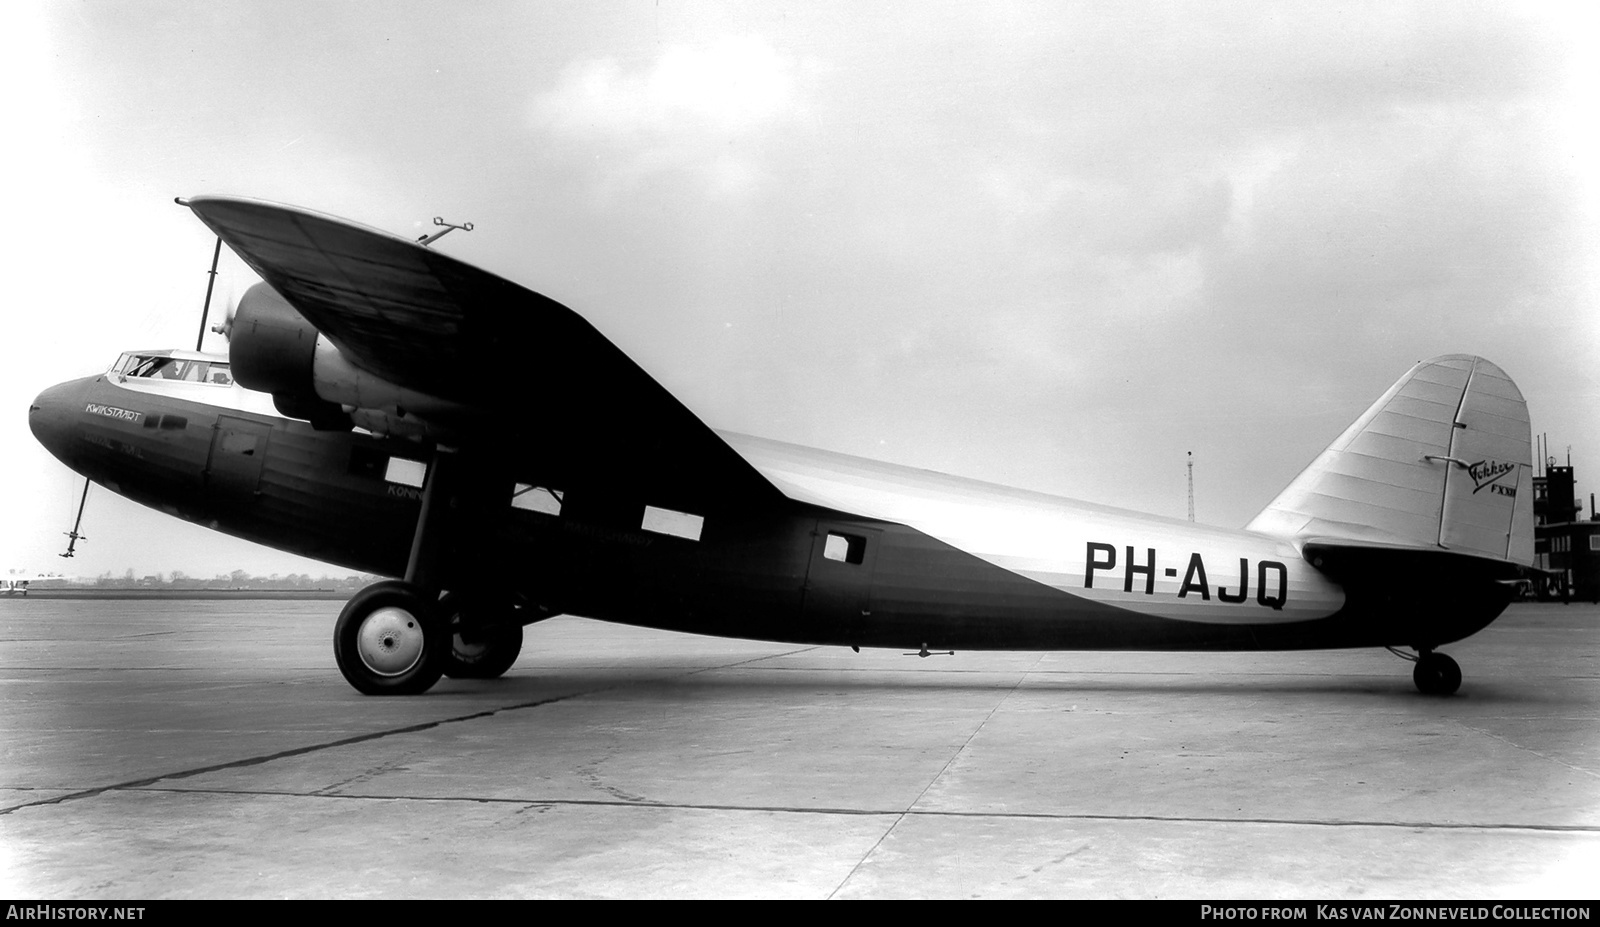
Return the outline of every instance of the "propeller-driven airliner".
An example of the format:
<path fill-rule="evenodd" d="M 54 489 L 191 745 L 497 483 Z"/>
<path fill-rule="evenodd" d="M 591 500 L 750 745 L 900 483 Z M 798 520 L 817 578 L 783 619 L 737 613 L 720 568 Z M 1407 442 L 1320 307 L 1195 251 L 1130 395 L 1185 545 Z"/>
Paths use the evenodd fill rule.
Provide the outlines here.
<path fill-rule="evenodd" d="M 918 652 L 1002 649 L 1238 651 L 1386 647 L 1415 662 L 1413 681 L 1423 693 L 1455 693 L 1462 672 L 1439 648 L 1478 632 L 1500 615 L 1533 557 L 1531 433 L 1525 399 L 1501 369 L 1477 356 L 1448 354 L 1415 364 L 1242 530 L 1226 530 L 711 429 L 570 307 L 412 240 L 304 209 L 236 197 L 200 196 L 181 201 L 262 278 L 233 309 L 227 355 L 174 350 L 129 351 L 102 373 L 48 387 L 29 408 L 31 431 L 59 460 L 88 479 L 161 512 L 254 542 L 385 577 L 348 600 L 333 627 L 335 662 L 352 687 L 369 695 L 425 693 L 441 678 L 498 678 L 518 659 L 525 625 L 559 614 L 737 638 Z"/>

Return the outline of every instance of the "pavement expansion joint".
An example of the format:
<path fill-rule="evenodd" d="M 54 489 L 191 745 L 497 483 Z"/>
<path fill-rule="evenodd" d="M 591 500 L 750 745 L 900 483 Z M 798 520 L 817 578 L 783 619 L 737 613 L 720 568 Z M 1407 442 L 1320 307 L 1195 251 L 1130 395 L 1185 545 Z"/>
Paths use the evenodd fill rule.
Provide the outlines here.
<path fill-rule="evenodd" d="M 836 896 L 898 827 L 949 769 L 967 750 L 972 742 L 1011 696 L 1022 686 L 1030 673 L 1045 658 L 1042 652 L 1027 670 L 1022 671 L 1003 697 L 999 698 L 959 747 L 931 778 L 906 809 L 902 810 L 890 825 L 852 867 L 828 895 L 830 899 Z"/>
<path fill-rule="evenodd" d="M 1500 734 L 1484 728 L 1476 726 L 1468 722 L 1457 720 L 1457 724 L 1473 732 L 1499 741 L 1515 749 L 1595 779 L 1600 779 L 1600 772 L 1573 764 L 1556 757 L 1511 740 Z"/>
<path fill-rule="evenodd" d="M 762 655 L 729 663 L 703 667 L 686 672 L 683 676 L 692 676 L 712 672 L 738 668 L 759 663 L 770 660 L 779 659 L 825 649 L 820 646 L 806 646 L 787 651 Z"/>
<path fill-rule="evenodd" d="M 234 760 L 76 791 L 50 798 L 0 808 L 0 817 L 25 808 L 54 805 L 97 796 L 107 792 L 145 789 L 161 782 L 183 779 L 218 771 L 261 765 L 275 761 L 394 736 L 420 732 L 446 725 L 482 719 L 505 713 L 539 707 L 627 687 L 627 683 L 594 688 L 559 696 L 502 706 L 457 716 L 420 723 Z M 804 653 L 818 648 L 804 647 L 793 650 L 688 671 L 680 675 L 691 676 L 711 671 L 730 669 L 770 659 Z"/>
<path fill-rule="evenodd" d="M 905 814 L 899 811 L 840 807 L 675 802 L 648 799 L 600 798 L 593 799 L 395 794 L 358 794 L 260 789 L 141 787 L 126 791 L 191 795 L 247 796 L 392 802 L 496 804 L 535 807 L 593 807 L 792 814 L 810 815 L 891 817 Z"/>
<path fill-rule="evenodd" d="M 139 785 L 135 784 L 88 790 L 78 794 L 81 798 L 112 792 L 165 793 L 169 794 L 293 798 L 363 802 L 459 803 L 537 807 L 593 807 L 807 815 L 895 818 L 890 830 L 903 819 L 966 819 L 1165 823 L 1169 824 L 1254 825 L 1325 828 L 1361 828 L 1498 833 L 1514 832 L 1600 835 L 1600 825 L 1578 825 L 1405 821 L 1171 815 L 1115 814 L 1056 812 L 1016 812 L 977 810 L 918 809 L 907 810 L 818 806 L 677 802 L 643 799 L 595 798 L 591 799 L 446 795 L 329 793 L 321 790 L 309 792 L 287 790 Z"/>
<path fill-rule="evenodd" d="M 451 724 L 491 717 L 500 713 L 538 707 L 589 695 L 615 687 L 602 688 L 494 708 L 458 716 L 420 723 L 249 757 L 82 790 L 53 798 L 24 803 L 0 809 L 0 817 L 24 808 L 57 804 L 96 796 L 106 792 L 139 789 L 170 780 L 183 779 L 218 771 L 256 766 L 279 760 L 400 735 L 420 732 Z"/>

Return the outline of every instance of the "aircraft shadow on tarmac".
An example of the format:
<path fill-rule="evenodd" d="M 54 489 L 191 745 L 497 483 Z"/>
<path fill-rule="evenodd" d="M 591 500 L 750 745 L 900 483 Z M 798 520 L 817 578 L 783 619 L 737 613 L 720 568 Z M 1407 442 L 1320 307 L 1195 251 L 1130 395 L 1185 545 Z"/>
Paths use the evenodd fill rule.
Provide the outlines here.
<path fill-rule="evenodd" d="M 781 693 L 784 701 L 804 700 L 807 695 L 837 695 L 870 704 L 877 697 L 899 694 L 960 696 L 982 691 L 1055 692 L 1065 695 L 1095 693 L 1138 696 L 1324 696 L 1375 699 L 1396 705 L 1541 705 L 1568 701 L 1548 686 L 1538 688 L 1481 680 L 1451 697 L 1426 696 L 1415 691 L 1406 672 L 1385 675 L 1315 675 L 1263 672 L 1229 674 L 1140 671 L 1109 672 L 1029 671 L 1019 684 L 1020 671 L 986 670 L 871 670 L 872 680 L 847 678 L 860 672 L 812 668 L 708 669 L 673 675 L 670 671 L 640 676 L 637 668 L 597 668 L 543 675 L 518 675 L 515 670 L 494 682 L 452 681 L 438 687 L 429 698 L 498 696 L 512 702 L 540 702 L 654 690 L 675 699 L 693 699 L 697 692 L 743 692 L 753 699 L 767 692 Z"/>

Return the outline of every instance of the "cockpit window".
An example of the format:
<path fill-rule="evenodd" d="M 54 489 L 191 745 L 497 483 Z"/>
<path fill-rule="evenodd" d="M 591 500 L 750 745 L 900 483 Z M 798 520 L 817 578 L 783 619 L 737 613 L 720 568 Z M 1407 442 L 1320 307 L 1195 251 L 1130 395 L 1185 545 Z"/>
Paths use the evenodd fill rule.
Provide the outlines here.
<path fill-rule="evenodd" d="M 150 378 L 173 379 L 173 358 L 161 356 L 125 355 L 125 360 L 118 372 L 132 378 Z"/>
<path fill-rule="evenodd" d="M 184 381 L 217 385 L 231 385 L 233 381 L 228 363 L 204 360 L 188 360 L 159 355 L 123 354 L 112 371 L 127 378 L 140 378 Z"/>

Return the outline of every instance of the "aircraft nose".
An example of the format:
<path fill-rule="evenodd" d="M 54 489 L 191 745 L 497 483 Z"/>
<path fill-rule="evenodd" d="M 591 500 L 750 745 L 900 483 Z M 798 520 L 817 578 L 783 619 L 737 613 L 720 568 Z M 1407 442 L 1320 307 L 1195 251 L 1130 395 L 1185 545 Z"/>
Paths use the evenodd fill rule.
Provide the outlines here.
<path fill-rule="evenodd" d="M 83 407 L 86 380 L 74 380 L 52 386 L 39 394 L 29 407 L 29 426 L 37 441 L 56 457 L 66 463 L 68 450 L 75 431 L 74 423 Z"/>

